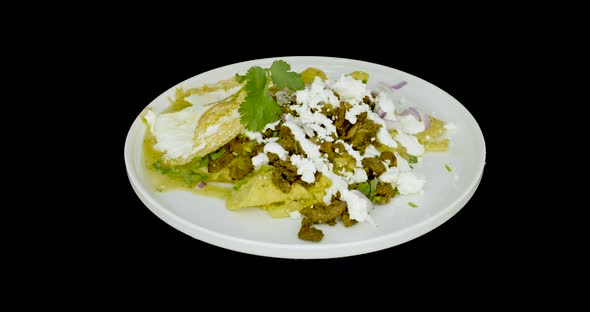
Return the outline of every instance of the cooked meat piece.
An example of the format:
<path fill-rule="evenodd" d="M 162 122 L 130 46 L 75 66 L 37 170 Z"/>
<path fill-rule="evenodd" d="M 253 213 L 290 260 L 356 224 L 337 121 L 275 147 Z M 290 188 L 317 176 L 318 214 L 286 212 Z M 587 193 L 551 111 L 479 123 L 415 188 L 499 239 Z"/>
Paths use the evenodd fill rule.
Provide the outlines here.
<path fill-rule="evenodd" d="M 347 206 L 346 202 L 335 200 L 328 206 L 322 203 L 315 204 L 315 205 L 303 208 L 300 212 L 311 221 L 314 223 L 329 223 L 333 222 L 346 210 Z"/>
<path fill-rule="evenodd" d="M 299 154 L 303 153 L 303 152 L 300 145 L 299 144 L 295 139 L 291 131 L 288 127 L 282 126 L 281 126 L 279 130 L 278 137 L 280 138 L 275 142 L 281 145 L 285 150 L 292 154 Z"/>
<path fill-rule="evenodd" d="M 382 161 L 389 160 L 390 160 L 389 166 L 392 167 L 396 167 L 397 165 L 397 160 L 393 152 L 389 151 L 384 151 L 386 152 L 382 152 L 379 159 Z"/>
<path fill-rule="evenodd" d="M 371 158 L 366 158 L 362 160 L 362 164 L 370 180 L 371 179 L 380 176 L 384 171 L 385 173 L 386 169 L 382 162 L 379 158 L 375 157 L 369 157 Z"/>
<path fill-rule="evenodd" d="M 322 114 L 326 115 L 328 118 L 332 120 L 332 116 L 333 117 L 337 118 L 339 111 L 339 109 L 338 108 L 334 108 L 331 104 L 325 104 L 322 108 Z"/>
<path fill-rule="evenodd" d="M 350 132 L 354 131 L 354 133 L 347 132 L 345 139 L 345 141 L 353 146 L 356 150 L 363 151 L 368 145 L 373 143 L 372 139 L 376 137 L 376 134 L 380 126 L 372 121 L 373 120 L 366 119 L 366 113 L 362 113 L 364 114 L 359 115 L 357 122 L 350 130 Z"/>
<path fill-rule="evenodd" d="M 236 180 L 240 180 L 250 173 L 254 168 L 251 160 L 249 157 L 241 156 L 236 159 L 230 163 L 229 168 L 229 174 L 232 179 Z"/>
<path fill-rule="evenodd" d="M 375 202 L 378 204 L 385 204 L 389 203 L 390 199 L 395 196 L 395 191 L 392 185 L 389 183 L 378 182 L 377 186 L 376 187 L 375 198 L 379 199 Z"/>
<path fill-rule="evenodd" d="M 369 105 L 369 106 L 372 112 L 374 110 L 375 106 L 375 102 L 371 102 L 370 98 L 367 96 L 366 95 L 363 99 L 363 102 L 368 105 Z"/>
<path fill-rule="evenodd" d="M 303 218 L 302 220 L 301 227 L 298 233 L 298 237 L 303 240 L 317 242 L 321 241 L 324 235 L 322 231 L 314 227 L 313 226 L 314 223 L 308 219 L 307 218 Z"/>
<path fill-rule="evenodd" d="M 341 154 L 345 152 L 345 150 L 344 145 L 340 142 L 336 143 L 325 141 L 320 144 L 320 152 L 325 153 L 328 155 L 328 160 L 333 163 L 335 158 L 341 156 L 339 153 Z M 335 152 L 337 148 L 338 152 Z"/>
<path fill-rule="evenodd" d="M 235 138 L 224 146 L 228 152 L 232 153 L 236 156 L 252 156 L 253 153 L 257 153 L 261 145 L 256 142 L 257 141 L 252 141 L 245 137 L 240 135 Z"/>
<path fill-rule="evenodd" d="M 232 153 L 227 151 L 224 153 L 216 159 L 214 160 L 210 160 L 208 164 L 208 170 L 210 173 L 214 173 L 219 171 L 226 167 L 236 156 Z"/>
<path fill-rule="evenodd" d="M 357 223 L 357 221 L 352 219 L 350 219 L 350 216 L 348 210 L 345 210 L 341 216 L 341 217 L 343 224 L 347 227 L 349 227 Z"/>
<path fill-rule="evenodd" d="M 289 193 L 291 189 L 292 184 L 296 182 L 299 178 L 297 172 L 297 168 L 290 161 L 286 161 L 280 160 L 276 154 L 272 153 L 268 153 L 270 164 L 276 168 L 273 171 L 272 181 L 281 191 L 285 193 Z"/>
<path fill-rule="evenodd" d="M 347 108 L 345 103 L 341 101 L 339 109 L 338 107 L 337 110 L 337 117 L 335 121 L 334 122 L 335 127 L 336 125 L 338 137 L 339 136 L 344 136 L 348 131 L 348 130 L 351 126 L 350 122 L 345 119 L 346 111 Z"/>
<path fill-rule="evenodd" d="M 356 150 L 363 151 L 368 145 L 372 143 L 371 138 L 375 137 L 375 133 L 365 129 L 360 129 L 355 132 L 354 136 L 352 136 L 348 143 Z"/>

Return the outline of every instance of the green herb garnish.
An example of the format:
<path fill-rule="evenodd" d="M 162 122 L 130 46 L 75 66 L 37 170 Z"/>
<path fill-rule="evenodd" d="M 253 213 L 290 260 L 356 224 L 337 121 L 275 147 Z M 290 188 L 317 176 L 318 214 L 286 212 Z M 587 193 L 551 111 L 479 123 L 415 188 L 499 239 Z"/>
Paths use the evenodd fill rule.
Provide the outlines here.
<path fill-rule="evenodd" d="M 220 157 L 224 154 L 225 154 L 226 150 L 226 149 L 222 147 L 222 148 L 217 151 L 210 154 L 210 156 L 211 160 L 215 160 Z"/>
<path fill-rule="evenodd" d="M 445 164 L 445 167 L 448 172 L 451 172 L 451 168 L 450 167 L 448 164 Z"/>
<path fill-rule="evenodd" d="M 278 60 L 273 62 L 269 70 L 258 66 L 254 66 L 249 69 L 245 75 L 236 75 L 235 78 L 239 83 L 247 82 L 241 90 L 248 92 L 245 100 L 240 104 L 239 111 L 242 123 L 249 131 L 261 131 L 266 124 L 279 120 L 281 109 L 279 105 L 270 94 L 269 88 L 271 83 L 280 89 L 288 89 L 292 91 L 304 89 L 304 84 L 300 74 L 290 71 L 291 68 L 289 64 L 282 60 Z"/>
<path fill-rule="evenodd" d="M 376 194 L 376 190 L 378 182 L 378 180 L 377 179 L 373 179 L 369 183 L 365 182 L 360 184 L 356 187 L 356 190 L 360 191 L 362 193 L 374 203 L 380 202 L 381 200 L 381 196 L 377 196 Z"/>
<path fill-rule="evenodd" d="M 233 189 L 235 190 L 239 190 L 239 188 L 243 185 L 247 183 L 247 180 L 245 179 L 243 179 L 238 181 L 234 184 Z"/>
<path fill-rule="evenodd" d="M 417 205 L 412 202 L 408 202 L 408 205 L 414 208 L 415 208 L 419 206 Z"/>
<path fill-rule="evenodd" d="M 410 155 L 408 161 L 410 163 L 416 163 L 418 162 L 418 158 L 415 156 Z"/>
<path fill-rule="evenodd" d="M 370 193 L 370 185 L 368 183 L 364 182 L 364 183 L 359 184 L 356 189 L 365 195 L 365 196 L 369 197 Z"/>

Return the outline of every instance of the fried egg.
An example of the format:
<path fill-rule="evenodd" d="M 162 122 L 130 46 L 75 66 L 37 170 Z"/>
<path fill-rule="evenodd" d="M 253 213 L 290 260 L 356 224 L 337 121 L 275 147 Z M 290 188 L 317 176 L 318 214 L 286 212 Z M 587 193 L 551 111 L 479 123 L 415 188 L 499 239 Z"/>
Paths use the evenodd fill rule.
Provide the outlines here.
<path fill-rule="evenodd" d="M 156 114 L 149 107 L 142 116 L 155 140 L 154 149 L 162 153 L 162 160 L 166 163 L 174 165 L 181 165 L 191 161 L 195 157 L 202 157 L 216 150 L 236 137 L 243 129 L 238 111 L 239 104 L 243 101 L 244 96 L 241 94 L 236 97 L 231 96 L 240 88 L 236 87 L 226 91 L 220 90 L 203 94 L 194 94 L 183 98 L 192 105 L 175 112 Z"/>

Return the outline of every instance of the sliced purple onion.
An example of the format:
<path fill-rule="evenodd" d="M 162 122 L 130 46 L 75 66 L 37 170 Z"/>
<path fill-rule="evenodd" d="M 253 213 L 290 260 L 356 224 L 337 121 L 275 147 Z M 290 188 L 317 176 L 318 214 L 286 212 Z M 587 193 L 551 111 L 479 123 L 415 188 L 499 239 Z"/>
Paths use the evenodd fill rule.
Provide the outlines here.
<path fill-rule="evenodd" d="M 377 106 L 375 110 L 375 113 L 378 114 L 380 118 L 384 118 L 386 116 L 386 112 L 379 106 Z"/>
<path fill-rule="evenodd" d="M 206 182 L 202 181 L 197 184 L 197 188 L 201 189 L 202 188 L 206 186 Z"/>
<path fill-rule="evenodd" d="M 405 81 L 403 81 L 399 83 L 391 86 L 392 89 L 398 90 L 400 89 L 408 83 Z"/>
<path fill-rule="evenodd" d="M 428 114 L 425 113 L 421 115 L 422 117 L 422 121 L 424 122 L 425 130 L 430 128 L 430 118 Z"/>
<path fill-rule="evenodd" d="M 409 108 L 403 111 L 403 112 L 399 114 L 403 116 L 408 115 L 412 115 L 416 120 L 420 121 L 421 119 L 421 117 L 418 111 L 412 107 Z"/>

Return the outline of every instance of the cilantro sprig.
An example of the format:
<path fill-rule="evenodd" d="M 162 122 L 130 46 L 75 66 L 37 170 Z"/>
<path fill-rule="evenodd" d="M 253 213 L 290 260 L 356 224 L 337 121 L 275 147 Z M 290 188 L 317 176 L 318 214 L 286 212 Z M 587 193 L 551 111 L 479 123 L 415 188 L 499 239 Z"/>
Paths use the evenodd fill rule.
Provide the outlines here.
<path fill-rule="evenodd" d="M 271 95 L 269 91 L 271 84 L 280 89 L 287 89 L 291 91 L 300 90 L 304 88 L 304 83 L 300 74 L 291 71 L 291 66 L 283 60 L 277 60 L 272 63 L 271 67 L 267 69 L 259 66 L 254 66 L 249 69 L 245 75 L 240 75 L 236 74 L 235 79 L 240 83 L 245 83 L 244 87 L 240 90 L 247 92 L 246 98 L 240 105 L 238 110 L 241 116 L 241 122 L 249 131 L 261 131 L 266 124 L 277 121 L 280 117 L 281 109 L 279 105 Z"/>
<path fill-rule="evenodd" d="M 373 179 L 369 183 L 365 182 L 358 185 L 356 189 L 360 191 L 362 193 L 374 203 L 378 203 L 381 199 L 381 196 L 378 196 L 376 192 L 378 180 L 377 179 Z"/>

